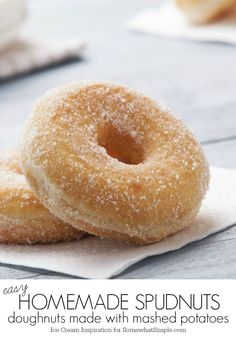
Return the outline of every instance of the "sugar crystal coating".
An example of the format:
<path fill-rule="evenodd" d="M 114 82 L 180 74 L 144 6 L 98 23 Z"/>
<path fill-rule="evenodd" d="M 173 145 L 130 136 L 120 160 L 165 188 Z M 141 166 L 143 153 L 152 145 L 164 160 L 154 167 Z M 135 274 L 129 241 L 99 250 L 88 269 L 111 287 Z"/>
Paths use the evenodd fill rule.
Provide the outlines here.
<path fill-rule="evenodd" d="M 18 164 L 18 153 L 15 151 L 6 151 L 0 153 L 0 243 L 28 244 L 37 243 L 46 243 L 71 240 L 81 237 L 82 233 L 54 216 L 41 204 L 36 196 L 30 188 L 25 178 L 20 171 Z"/>
<path fill-rule="evenodd" d="M 22 139 L 20 159 L 22 169 L 29 183 L 45 206 L 58 217 L 78 228 L 98 235 L 145 243 L 155 242 L 186 227 L 195 216 L 198 211 L 208 186 L 209 176 L 208 166 L 199 144 L 188 129 L 164 107 L 143 95 L 120 85 L 109 82 L 81 81 L 54 89 L 39 98 L 26 125 Z"/>

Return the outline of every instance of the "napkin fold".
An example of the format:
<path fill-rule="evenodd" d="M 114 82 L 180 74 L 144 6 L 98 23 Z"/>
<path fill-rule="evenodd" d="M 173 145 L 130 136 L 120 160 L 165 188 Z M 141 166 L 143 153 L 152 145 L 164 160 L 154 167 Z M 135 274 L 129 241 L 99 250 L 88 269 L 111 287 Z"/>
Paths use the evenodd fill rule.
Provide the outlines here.
<path fill-rule="evenodd" d="M 0 80 L 2 80 L 29 72 L 32 72 L 47 67 L 65 62 L 77 58 L 81 57 L 85 44 L 84 42 L 76 38 L 72 39 L 48 40 L 47 39 L 41 40 L 34 37 L 26 36 L 17 38 L 17 39 L 0 53 Z"/>
<path fill-rule="evenodd" d="M 0 245 L 0 262 L 3 263 L 30 267 L 49 270 L 75 276 L 86 278 L 108 278 L 117 275 L 133 264 L 149 256 L 157 255 L 176 250 L 192 242 L 203 239 L 209 235 L 223 230 L 236 223 L 236 170 L 233 170 L 211 167 L 211 179 L 210 188 L 205 199 L 198 215 L 194 222 L 187 228 L 176 234 L 157 243 L 151 245 L 141 246 L 90 236 L 77 241 L 57 244 L 28 246 Z"/>
<path fill-rule="evenodd" d="M 175 39 L 184 39 L 200 41 L 219 42 L 232 44 L 236 44 L 236 8 L 232 13 L 217 21 L 203 25 L 194 25 L 189 22 L 181 11 L 177 7 L 174 2 L 168 0 L 161 7 L 154 9 L 149 9 L 142 12 L 133 18 L 128 23 L 128 27 L 132 30 L 139 32 L 147 33 Z"/>

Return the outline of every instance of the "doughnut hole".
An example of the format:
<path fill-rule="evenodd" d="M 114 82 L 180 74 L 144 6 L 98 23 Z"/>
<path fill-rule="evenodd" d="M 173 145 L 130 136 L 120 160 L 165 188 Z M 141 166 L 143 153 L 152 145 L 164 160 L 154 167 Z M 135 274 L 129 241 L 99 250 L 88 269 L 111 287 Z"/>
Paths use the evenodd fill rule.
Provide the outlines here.
<path fill-rule="evenodd" d="M 98 131 L 98 139 L 97 137 L 98 144 L 104 148 L 109 156 L 116 159 L 121 162 L 130 165 L 137 165 L 144 162 L 145 158 L 144 147 L 139 143 L 130 134 L 123 130 L 121 130 L 117 127 L 110 123 L 102 127 Z"/>

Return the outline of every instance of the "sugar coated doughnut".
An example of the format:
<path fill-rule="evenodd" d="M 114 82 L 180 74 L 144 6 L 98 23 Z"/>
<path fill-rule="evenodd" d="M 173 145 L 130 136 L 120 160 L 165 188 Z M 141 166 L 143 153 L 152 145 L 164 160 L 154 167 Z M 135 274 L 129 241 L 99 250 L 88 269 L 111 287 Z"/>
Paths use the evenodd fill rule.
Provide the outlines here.
<path fill-rule="evenodd" d="M 57 88 L 43 95 L 37 102 L 24 130 L 21 144 L 20 161 L 22 169 L 29 183 L 45 206 L 58 217 L 80 229 L 99 236 L 124 240 L 143 244 L 155 242 L 180 230 L 189 225 L 197 213 L 207 189 L 209 177 L 208 166 L 199 144 L 187 128 L 164 108 L 145 96 L 120 85 L 109 82 L 82 81 Z"/>
<path fill-rule="evenodd" d="M 236 0 L 176 0 L 176 2 L 180 9 L 183 10 L 188 19 L 194 23 L 202 23 L 210 21 L 214 19 L 218 16 L 228 11 L 235 5 L 236 5 Z"/>
<path fill-rule="evenodd" d="M 81 232 L 60 220 L 50 213 L 41 204 L 30 188 L 24 177 L 20 171 L 17 161 L 18 157 L 17 152 L 14 151 L 0 152 L 0 243 L 26 244 L 27 243 L 46 243 L 71 240 L 79 238 L 82 234 Z"/>

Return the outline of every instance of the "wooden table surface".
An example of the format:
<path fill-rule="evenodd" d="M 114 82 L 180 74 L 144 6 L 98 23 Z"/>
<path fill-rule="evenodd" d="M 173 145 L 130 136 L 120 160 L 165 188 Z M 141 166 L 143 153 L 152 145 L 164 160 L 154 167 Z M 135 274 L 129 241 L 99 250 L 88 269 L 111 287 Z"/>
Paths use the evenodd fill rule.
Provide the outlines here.
<path fill-rule="evenodd" d="M 25 29 L 36 36 L 64 37 L 78 36 L 87 41 L 87 48 L 82 61 L 70 63 L 1 83 L 0 88 L 0 148 L 16 146 L 21 129 L 35 99 L 48 89 L 63 83 L 86 78 L 99 79 L 108 79 L 122 83 L 142 91 L 168 105 L 176 115 L 182 118 L 200 140 L 211 165 L 236 169 L 236 47 L 224 44 L 180 41 L 133 33 L 127 30 L 126 23 L 129 18 L 147 7 L 156 7 L 160 1 L 156 0 L 69 0 L 30 0 L 30 15 Z M 230 229 L 189 245 L 177 251 L 146 259 L 130 268 L 121 274 L 119 278 L 236 278 L 236 226 Z M 71 276 L 31 268 L 0 264 L 0 278 L 65 278 Z"/>

